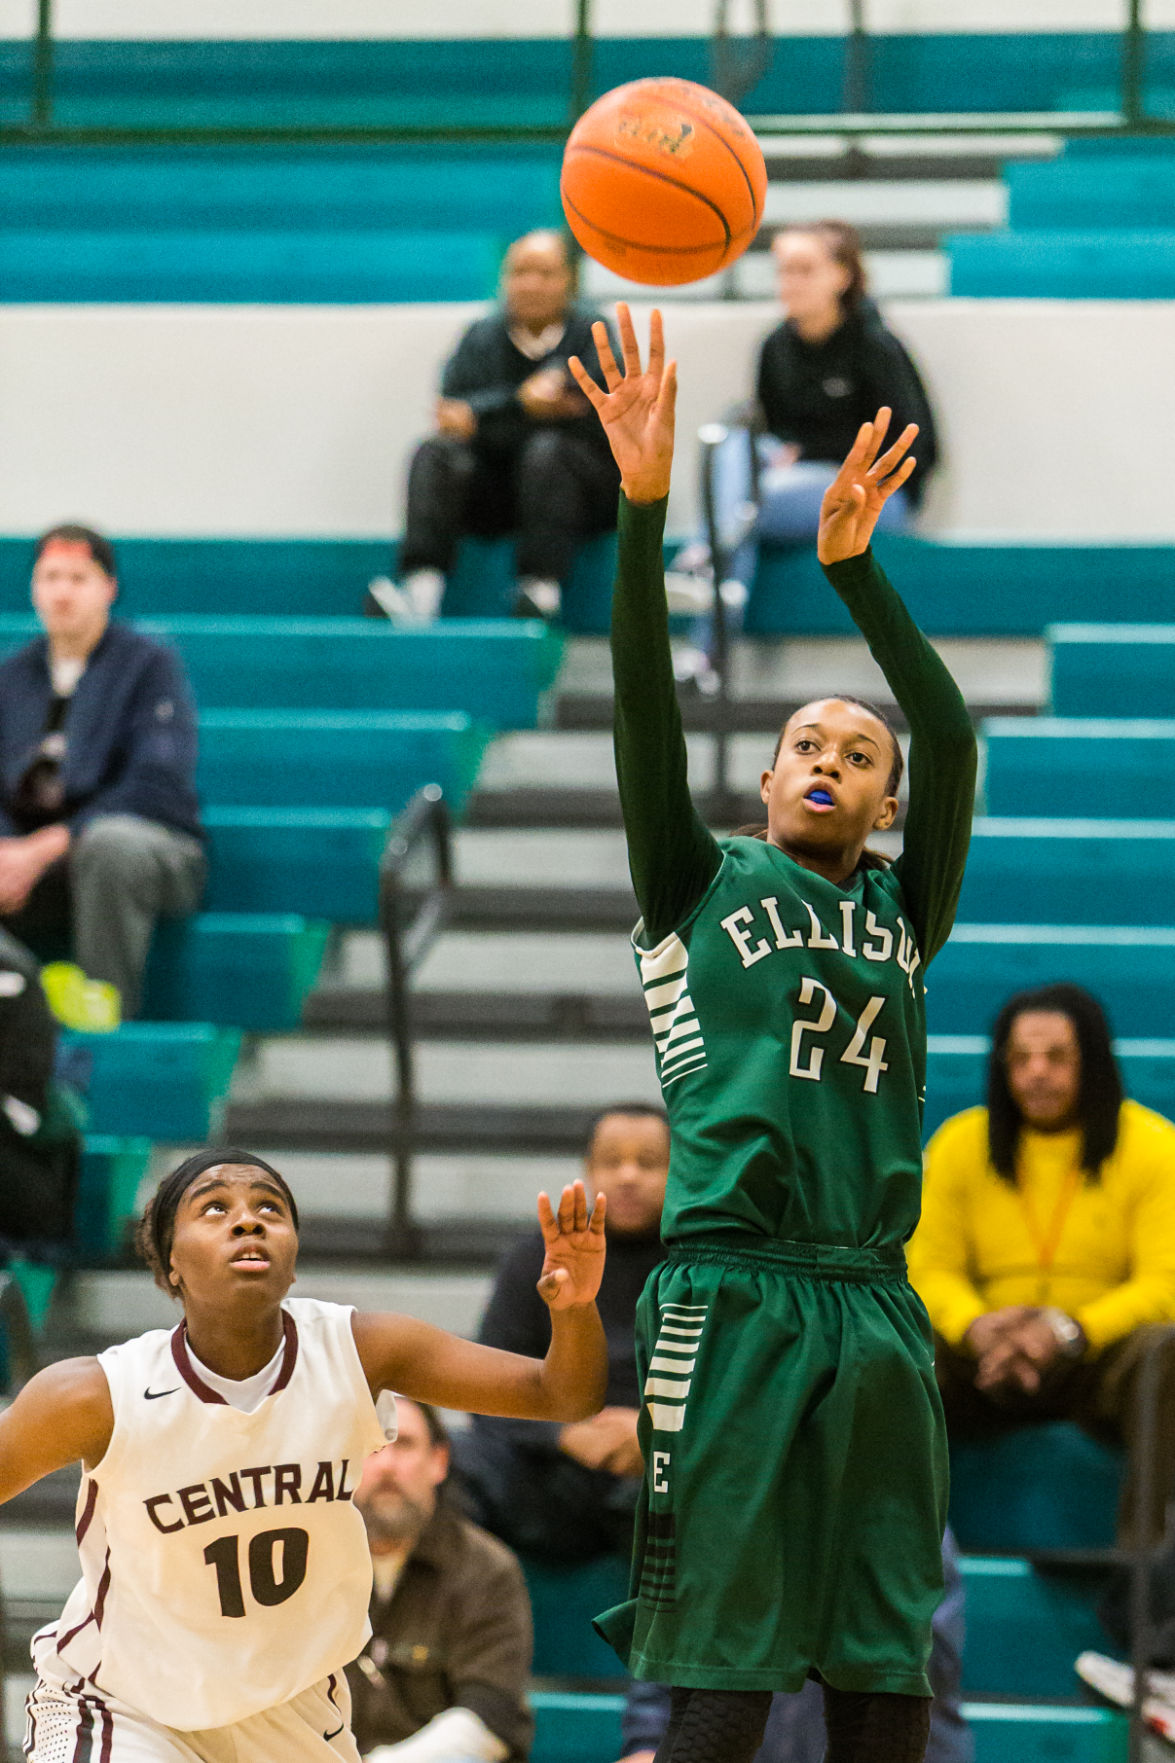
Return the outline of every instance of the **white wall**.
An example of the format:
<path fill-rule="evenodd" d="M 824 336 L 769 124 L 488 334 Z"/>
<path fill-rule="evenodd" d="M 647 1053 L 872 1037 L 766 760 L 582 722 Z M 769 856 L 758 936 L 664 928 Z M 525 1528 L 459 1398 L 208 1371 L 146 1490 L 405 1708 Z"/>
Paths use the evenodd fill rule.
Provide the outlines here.
<path fill-rule="evenodd" d="M 28 535 L 61 518 L 84 518 L 122 534 L 379 536 L 397 527 L 404 461 L 427 416 L 439 366 L 473 306 L 396 307 L 0 307 L 0 533 Z M 940 417 L 946 465 L 925 510 L 926 529 L 958 534 L 1175 540 L 1169 390 L 1175 379 L 1175 302 L 957 301 L 895 303 L 888 315 L 923 367 Z M 690 439 L 700 423 L 749 391 L 756 344 L 777 316 L 771 305 L 711 303 L 671 308 L 667 320 L 670 345 L 681 361 L 680 460 L 669 522 L 680 533 L 693 521 L 695 467 Z"/>
<path fill-rule="evenodd" d="M 572 29 L 574 0 L 429 0 L 423 5 L 417 0 L 54 0 L 54 29 L 60 38 L 159 39 L 347 39 L 564 36 Z M 928 33 L 994 31 L 1114 30 L 1124 23 L 1128 0 L 870 0 L 868 15 L 871 32 Z M 708 36 L 713 26 L 714 0 L 594 0 L 592 23 L 597 36 Z M 842 34 L 848 18 L 848 0 L 769 0 L 768 17 L 777 35 Z M 36 17 L 36 0 L 0 0 L 0 38 L 31 35 Z M 1175 0 L 1147 0 L 1146 21 L 1153 30 L 1175 27 Z M 731 9 L 731 28 L 748 28 L 755 12 L 749 0 L 737 0 Z"/>

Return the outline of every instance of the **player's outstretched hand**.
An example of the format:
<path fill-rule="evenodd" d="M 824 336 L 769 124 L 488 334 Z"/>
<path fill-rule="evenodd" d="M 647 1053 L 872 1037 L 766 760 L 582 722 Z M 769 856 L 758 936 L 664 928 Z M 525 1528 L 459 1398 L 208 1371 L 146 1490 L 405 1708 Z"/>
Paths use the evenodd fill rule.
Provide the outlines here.
<path fill-rule="evenodd" d="M 546 1193 L 541 1193 L 538 1202 L 538 1214 L 546 1251 L 537 1290 L 551 1310 L 560 1310 L 592 1302 L 598 1293 L 605 1260 L 605 1197 L 598 1195 L 589 1216 L 586 1189 L 581 1180 L 562 1190 L 557 1213 Z"/>
<path fill-rule="evenodd" d="M 643 369 L 629 306 L 618 303 L 617 316 L 624 362 L 624 374 L 618 369 L 604 324 L 598 321 L 592 326 L 594 339 L 607 391 L 601 390 L 575 355 L 567 362 L 573 377 L 600 417 L 620 472 L 624 493 L 631 502 L 653 503 L 668 494 L 673 453 L 676 386 L 676 362 L 665 362 L 662 316 L 655 308 L 651 314 L 648 367 Z"/>
<path fill-rule="evenodd" d="M 884 406 L 872 422 L 864 423 L 836 478 L 825 494 L 821 507 L 817 546 L 818 558 L 825 565 L 865 553 L 880 514 L 888 498 L 906 483 L 917 462 L 908 452 L 919 431 L 917 425 L 910 424 L 888 451 L 881 452 L 893 413 Z"/>

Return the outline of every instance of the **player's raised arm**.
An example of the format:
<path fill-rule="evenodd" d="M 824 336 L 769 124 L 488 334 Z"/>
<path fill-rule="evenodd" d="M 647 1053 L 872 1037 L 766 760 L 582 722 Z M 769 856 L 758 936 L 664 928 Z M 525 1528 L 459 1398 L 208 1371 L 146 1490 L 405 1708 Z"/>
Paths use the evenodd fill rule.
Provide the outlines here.
<path fill-rule="evenodd" d="M 655 942 L 683 921 L 704 893 L 721 862 L 719 849 L 694 810 L 688 788 L 686 749 L 674 683 L 664 585 L 662 542 L 673 455 L 676 387 L 676 363 L 666 362 L 661 314 L 651 313 L 648 365 L 643 367 L 629 308 L 622 303 L 616 308 L 625 370 L 618 368 L 602 323 L 593 330 L 606 390 L 597 386 L 575 357 L 568 367 L 599 416 L 621 474 L 622 493 L 618 532 L 618 567 L 613 599 L 611 636 L 615 690 L 614 735 L 617 774 L 633 885 L 644 921 L 646 942 Z"/>
<path fill-rule="evenodd" d="M 564 1189 L 556 1212 L 546 1194 L 540 1196 L 538 1214 L 547 1250 L 538 1288 L 551 1313 L 552 1339 L 546 1359 L 540 1360 L 474 1343 L 423 1322 L 397 1315 L 357 1314 L 353 1322 L 357 1351 L 374 1395 L 384 1388 L 438 1406 L 507 1417 L 572 1422 L 597 1413 L 604 1403 L 608 1372 L 606 1341 L 595 1302 L 605 1261 L 605 1200 L 599 1196 L 589 1214 L 585 1186 L 579 1181 Z"/>
<path fill-rule="evenodd" d="M 910 424 L 890 447 L 884 448 L 891 412 L 883 408 L 872 423 L 864 424 L 839 473 L 823 500 L 817 546 L 819 559 L 882 670 L 910 727 L 909 802 L 901 856 L 895 864 L 924 963 L 928 964 L 950 934 L 968 850 L 976 779 L 976 741 L 965 701 L 944 663 L 910 616 L 869 549 L 875 524 L 887 499 L 904 484 L 915 466 L 910 450 L 918 431 Z"/>
<path fill-rule="evenodd" d="M 0 1502 L 7 1501 L 46 1475 L 79 1461 L 92 1468 L 106 1453 L 113 1428 L 113 1410 L 108 1382 L 96 1357 L 60 1361 L 35 1375 L 0 1416 Z"/>

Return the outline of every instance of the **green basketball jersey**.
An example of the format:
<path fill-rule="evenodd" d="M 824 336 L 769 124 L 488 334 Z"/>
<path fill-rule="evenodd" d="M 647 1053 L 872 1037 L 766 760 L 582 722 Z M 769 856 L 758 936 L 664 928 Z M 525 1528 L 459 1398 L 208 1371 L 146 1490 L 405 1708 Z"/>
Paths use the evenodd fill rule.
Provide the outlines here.
<path fill-rule="evenodd" d="M 684 924 L 651 949 L 634 939 L 672 1134 L 672 1156 L 662 1233 L 670 1242 L 735 1227 L 786 1240 L 877 1247 L 904 1242 L 917 1221 L 921 1178 L 921 1116 L 926 1060 L 924 993 L 920 957 L 894 873 L 880 864 L 863 867 L 841 889 L 758 838 L 736 837 L 721 842 L 722 864 L 702 900 Z"/>

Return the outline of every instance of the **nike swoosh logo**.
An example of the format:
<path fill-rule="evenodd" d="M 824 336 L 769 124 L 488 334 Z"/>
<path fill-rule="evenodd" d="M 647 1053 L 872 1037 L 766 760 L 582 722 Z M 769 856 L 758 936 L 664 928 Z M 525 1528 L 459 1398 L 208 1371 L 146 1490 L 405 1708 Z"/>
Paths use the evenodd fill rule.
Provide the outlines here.
<path fill-rule="evenodd" d="M 144 1395 L 145 1399 L 149 1400 L 160 1399 L 160 1398 L 178 1392 L 178 1386 L 161 1391 L 152 1391 L 145 1388 Z"/>
<path fill-rule="evenodd" d="M 322 1735 L 325 1741 L 329 1742 L 344 1732 L 345 1722 L 332 1732 L 326 1732 Z"/>

